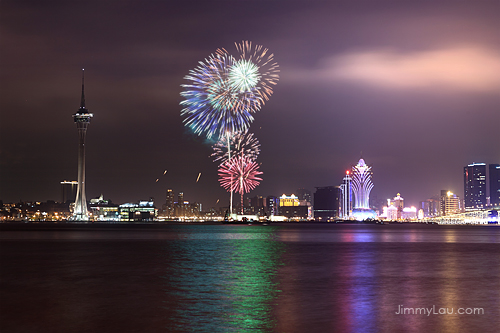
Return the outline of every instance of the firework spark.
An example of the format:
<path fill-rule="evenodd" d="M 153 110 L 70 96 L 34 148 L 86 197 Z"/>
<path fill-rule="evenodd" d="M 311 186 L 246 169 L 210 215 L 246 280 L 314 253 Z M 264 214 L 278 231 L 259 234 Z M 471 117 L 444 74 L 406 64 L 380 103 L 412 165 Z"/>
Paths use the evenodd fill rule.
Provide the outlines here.
<path fill-rule="evenodd" d="M 257 138 L 255 138 L 253 133 L 243 132 L 239 132 L 231 135 L 229 142 L 229 148 L 226 139 L 221 139 L 212 147 L 214 151 L 211 156 L 214 158 L 214 162 L 220 161 L 221 164 L 229 159 L 230 151 L 234 155 L 243 155 L 247 156 L 250 160 L 255 161 L 260 153 L 260 143 Z"/>
<path fill-rule="evenodd" d="M 241 208 L 243 214 L 243 197 L 245 193 L 248 193 L 258 185 L 262 179 L 258 177 L 263 172 L 258 171 L 259 165 L 254 161 L 250 160 L 247 156 L 241 155 L 237 155 L 220 165 L 218 172 L 220 178 L 219 181 L 222 187 L 228 191 L 241 193 Z"/>

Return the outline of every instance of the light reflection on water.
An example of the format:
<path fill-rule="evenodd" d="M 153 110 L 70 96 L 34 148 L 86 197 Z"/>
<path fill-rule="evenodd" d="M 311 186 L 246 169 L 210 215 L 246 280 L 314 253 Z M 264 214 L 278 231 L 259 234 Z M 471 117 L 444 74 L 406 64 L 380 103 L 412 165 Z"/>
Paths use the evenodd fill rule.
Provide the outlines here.
<path fill-rule="evenodd" d="M 23 327 L 24 331 L 37 331 L 36 327 L 47 325 L 58 331 L 111 331 L 142 328 L 146 331 L 263 332 L 294 332 L 459 331 L 494 331 L 500 324 L 500 229 L 496 227 L 459 227 L 384 225 L 311 225 L 276 226 L 180 225 L 149 227 L 86 227 L 83 231 L 72 228 L 16 231 L 1 231 L 0 236 L 1 243 L 0 298 L 0 322 Z M 485 315 L 396 315 L 399 305 L 412 308 L 433 307 L 483 307 Z M 29 318 L 35 316 L 37 326 L 29 327 Z M 37 315 L 32 311 L 48 312 L 58 316 Z M 30 293 L 24 291 L 28 284 Z"/>
<path fill-rule="evenodd" d="M 269 331 L 274 328 L 274 320 L 271 315 L 271 301 L 275 299 L 279 291 L 275 277 L 281 262 L 280 258 L 284 245 L 273 240 L 274 228 L 270 227 L 256 231 L 251 229 L 243 232 L 233 233 L 179 233 L 179 240 L 172 241 L 162 250 L 169 254 L 164 279 L 166 294 L 166 307 L 175 307 L 174 315 L 170 317 L 167 326 L 181 331 L 234 332 L 250 331 L 255 329 Z"/>

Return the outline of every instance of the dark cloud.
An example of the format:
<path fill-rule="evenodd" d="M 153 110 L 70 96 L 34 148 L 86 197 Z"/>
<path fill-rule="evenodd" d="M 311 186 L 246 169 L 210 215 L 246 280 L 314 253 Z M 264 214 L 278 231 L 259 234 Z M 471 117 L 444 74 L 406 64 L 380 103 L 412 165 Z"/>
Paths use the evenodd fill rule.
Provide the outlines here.
<path fill-rule="evenodd" d="M 339 184 L 346 168 L 356 163 L 361 155 L 374 169 L 374 194 L 383 199 L 399 193 L 414 204 L 447 188 L 462 194 L 462 167 L 471 162 L 499 163 L 498 126 L 500 122 L 500 94 L 498 82 L 500 43 L 499 2 L 411 2 L 233 1 L 2 1 L 0 5 L 1 36 L 0 107 L 0 199 L 6 201 L 59 199 L 59 181 L 76 179 L 77 136 L 71 116 L 79 107 L 81 68 L 86 67 L 87 108 L 96 115 L 89 127 L 87 139 L 87 194 L 89 198 L 102 194 L 116 202 L 134 201 L 152 196 L 163 202 L 166 188 L 184 192 L 187 200 L 201 202 L 210 207 L 220 198 L 222 204 L 227 196 L 218 184 L 216 166 L 209 157 L 211 150 L 207 143 L 189 133 L 182 125 L 179 102 L 183 76 L 218 48 L 234 51 L 234 42 L 249 40 L 270 48 L 280 65 L 281 79 L 271 99 L 256 116 L 251 128 L 263 146 L 260 161 L 264 182 L 249 195 L 276 195 L 293 192 L 297 189 Z"/>

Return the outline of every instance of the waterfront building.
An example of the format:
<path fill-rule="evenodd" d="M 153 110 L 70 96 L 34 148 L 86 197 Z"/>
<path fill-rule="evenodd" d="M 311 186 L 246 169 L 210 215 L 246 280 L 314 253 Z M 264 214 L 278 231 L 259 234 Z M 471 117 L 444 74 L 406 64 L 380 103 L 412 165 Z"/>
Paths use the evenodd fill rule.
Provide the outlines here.
<path fill-rule="evenodd" d="M 369 196 L 372 189 L 374 185 L 371 180 L 373 172 L 370 166 L 366 165 L 365 161 L 361 158 L 356 166 L 352 167 L 352 190 L 354 194 L 354 206 L 352 214 L 357 220 L 363 220 L 371 218 L 376 218 L 376 213 L 370 208 L 369 203 Z"/>
<path fill-rule="evenodd" d="M 500 206 L 500 164 L 489 164 L 489 172 L 490 204 L 492 206 Z"/>
<path fill-rule="evenodd" d="M 120 221 L 119 209 L 119 205 L 113 203 L 109 200 L 105 200 L 102 194 L 99 198 L 90 199 L 89 209 L 90 215 L 91 220 L 98 221 Z"/>
<path fill-rule="evenodd" d="M 460 213 L 461 209 L 460 202 L 460 198 L 452 192 L 446 190 L 442 190 L 440 199 L 441 205 L 440 209 L 441 213 L 441 216 L 443 216 L 455 214 Z"/>
<path fill-rule="evenodd" d="M 279 199 L 279 215 L 284 216 L 288 218 L 305 219 L 312 219 L 313 215 L 312 208 L 310 202 L 305 199 L 300 200 L 299 197 L 293 194 L 289 195 L 283 194 Z"/>
<path fill-rule="evenodd" d="M 158 212 L 154 205 L 154 201 L 152 199 L 148 200 L 144 200 L 137 203 L 125 203 L 119 206 L 119 215 L 120 221 L 152 221 L 156 219 Z"/>
<path fill-rule="evenodd" d="M 465 167 L 464 168 L 464 206 L 466 210 L 485 208 L 486 204 L 486 163 L 472 163 Z"/>
<path fill-rule="evenodd" d="M 397 196 L 390 200 L 390 205 L 392 205 L 397 208 L 397 219 L 401 219 L 402 218 L 402 214 L 404 207 L 404 200 L 400 195 L 400 193 L 397 193 Z"/>
<path fill-rule="evenodd" d="M 299 198 L 293 194 L 289 195 L 283 194 L 279 199 L 279 205 L 280 207 L 285 206 L 298 206 L 300 205 Z"/>
<path fill-rule="evenodd" d="M 323 220 L 334 219 L 339 217 L 340 204 L 340 186 L 329 186 L 325 187 L 316 187 L 316 191 L 314 194 L 314 218 Z"/>
<path fill-rule="evenodd" d="M 343 182 L 340 187 L 341 191 L 341 199 L 340 212 L 339 216 L 343 218 L 344 219 L 349 219 L 350 216 L 352 212 L 352 187 L 351 182 L 350 171 L 348 170 L 346 171 L 346 175 L 343 179 Z"/>
<path fill-rule="evenodd" d="M 82 69 L 82 91 L 80 109 L 72 116 L 77 126 L 79 136 L 78 155 L 78 183 L 73 216 L 74 220 L 88 221 L 88 215 L 85 188 L 85 141 L 87 129 L 93 114 L 88 112 L 85 106 L 84 83 L 84 73 Z"/>

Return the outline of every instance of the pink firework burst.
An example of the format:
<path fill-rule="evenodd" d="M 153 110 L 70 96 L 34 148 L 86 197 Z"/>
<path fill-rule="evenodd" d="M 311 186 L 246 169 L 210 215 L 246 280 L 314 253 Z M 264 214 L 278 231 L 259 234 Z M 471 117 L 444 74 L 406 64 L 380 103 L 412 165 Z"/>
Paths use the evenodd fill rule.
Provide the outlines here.
<path fill-rule="evenodd" d="M 262 179 L 258 177 L 263 172 L 258 171 L 259 165 L 249 157 L 241 154 L 238 154 L 220 165 L 218 172 L 220 178 L 219 181 L 222 187 L 229 191 L 238 192 L 241 196 L 241 208 L 243 214 L 243 197 L 245 193 L 248 193 L 258 185 Z"/>

